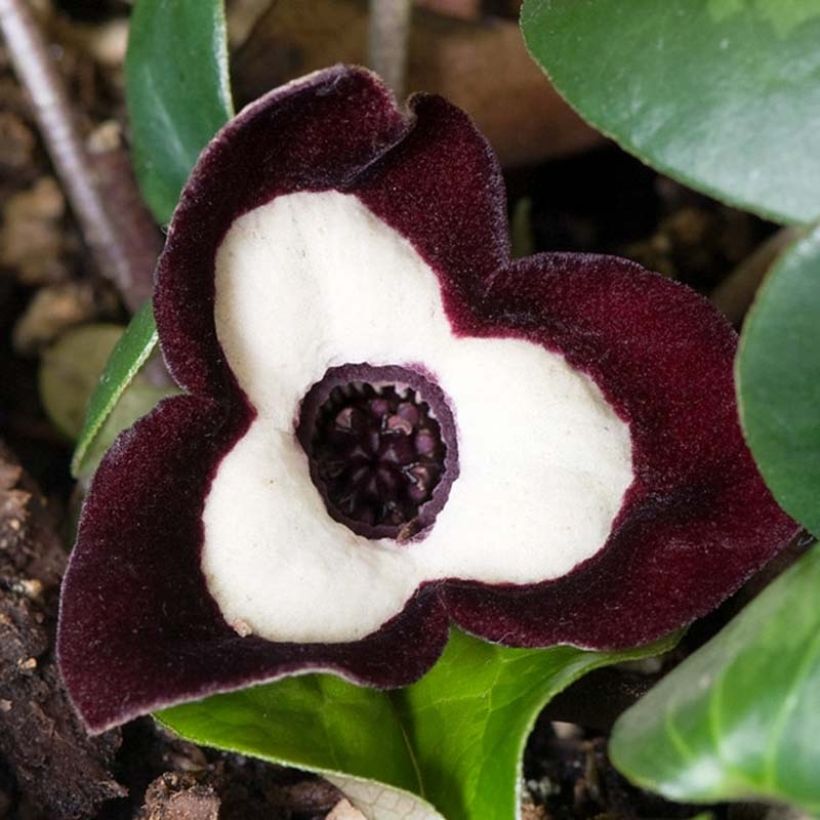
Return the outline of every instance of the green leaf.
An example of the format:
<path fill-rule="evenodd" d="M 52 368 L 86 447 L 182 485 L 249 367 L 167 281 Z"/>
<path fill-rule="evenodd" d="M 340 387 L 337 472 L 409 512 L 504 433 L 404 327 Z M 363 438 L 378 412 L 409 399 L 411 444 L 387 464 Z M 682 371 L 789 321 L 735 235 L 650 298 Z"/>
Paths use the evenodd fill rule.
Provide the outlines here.
<path fill-rule="evenodd" d="M 76 440 L 81 433 L 89 400 L 101 376 L 111 352 L 122 335 L 124 328 L 113 324 L 91 324 L 70 329 L 46 350 L 41 360 L 38 379 L 39 392 L 44 409 L 57 429 L 71 441 Z"/>
<path fill-rule="evenodd" d="M 554 695 L 591 670 L 612 663 L 646 657 L 670 650 L 677 635 L 653 645 L 618 653 L 597 653 L 564 646 L 536 650 L 514 649 L 488 644 L 454 630 L 441 660 L 421 681 L 407 688 L 391 692 L 360 688 L 327 674 L 296 677 L 168 709 L 156 715 L 161 722 L 191 741 L 323 773 L 359 781 L 356 793 L 346 784 L 349 796 L 373 812 L 373 802 L 356 794 L 387 795 L 391 801 L 401 799 L 393 792 L 384 792 L 384 785 L 401 790 L 406 801 L 411 794 L 430 802 L 449 820 L 510 820 L 517 817 L 521 758 L 527 736 L 540 710 Z M 382 805 L 377 820 L 390 816 Z M 417 806 L 414 816 L 428 816 Z"/>
<path fill-rule="evenodd" d="M 132 381 L 128 383 L 123 392 L 90 445 L 80 466 L 77 476 L 80 480 L 87 480 L 93 475 L 103 457 L 119 434 L 124 430 L 131 427 L 140 418 L 152 410 L 162 399 L 180 393 L 178 389 L 172 386 L 160 387 L 154 385 L 139 372 Z"/>
<path fill-rule="evenodd" d="M 156 219 L 163 224 L 169 221 L 181 190 L 200 152 L 221 126 L 233 115 L 228 68 L 225 15 L 222 0 L 138 0 L 131 18 L 128 52 L 125 66 L 127 100 L 132 136 L 135 168 L 142 191 Z"/>
<path fill-rule="evenodd" d="M 233 114 L 229 82 L 225 14 L 222 0 L 139 0 L 132 15 L 126 66 L 126 86 L 135 168 L 143 193 L 157 220 L 168 223 L 182 188 L 202 148 Z M 157 344 L 157 334 L 150 304 L 137 313 L 115 349 L 89 404 L 88 411 L 71 464 L 74 476 L 89 474 L 120 430 L 126 428 L 172 390 L 131 383 Z"/>
<path fill-rule="evenodd" d="M 721 634 L 689 658 L 617 721 L 609 748 L 615 765 L 637 784 L 674 800 L 701 802 L 750 799 L 785 800 L 811 813 L 820 813 L 820 596 L 820 547 L 816 547 L 760 594 Z"/>
<path fill-rule="evenodd" d="M 547 71 L 556 87 L 585 119 L 653 167 L 715 197 L 782 222 L 806 223 L 820 215 L 820 77 L 820 3 L 813 0 L 546 0 L 525 0 L 520 21 L 532 57 Z"/>
<path fill-rule="evenodd" d="M 99 446 L 93 447 L 109 417 L 126 389 L 157 345 L 157 333 L 150 304 L 146 304 L 134 317 L 114 348 L 103 373 L 89 401 L 85 421 L 76 446 L 72 461 L 72 472 L 76 477 L 88 471 L 90 461 L 95 452 L 99 456 Z M 114 440 L 112 436 L 106 446 Z"/>
<path fill-rule="evenodd" d="M 793 244 L 780 258 L 765 280 L 744 326 L 737 363 L 739 406 L 745 434 L 765 481 L 783 508 L 816 535 L 820 535 L 820 342 L 817 337 L 820 326 L 820 228 L 816 228 L 811 234 Z"/>

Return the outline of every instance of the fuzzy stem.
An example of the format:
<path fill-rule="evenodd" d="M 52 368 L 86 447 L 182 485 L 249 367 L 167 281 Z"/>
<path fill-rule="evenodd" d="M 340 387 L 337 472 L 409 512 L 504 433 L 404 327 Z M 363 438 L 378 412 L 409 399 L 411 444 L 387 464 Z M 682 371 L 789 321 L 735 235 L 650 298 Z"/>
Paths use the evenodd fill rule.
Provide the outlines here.
<path fill-rule="evenodd" d="M 0 26 L 18 78 L 30 95 L 33 111 L 50 157 L 62 183 L 87 245 L 101 274 L 113 282 L 130 310 L 135 310 L 151 295 L 153 264 L 161 243 L 154 228 L 144 214 L 138 198 L 130 195 L 127 186 L 136 187 L 131 176 L 119 172 L 116 179 L 104 179 L 105 170 L 112 165 L 91 162 L 65 89 L 40 28 L 25 0 L 0 0 Z M 117 206 L 109 206 L 113 198 Z"/>
<path fill-rule="evenodd" d="M 397 97 L 401 98 L 404 94 L 408 44 L 411 18 L 412 0 L 370 0 L 369 31 L 369 63 L 372 69 L 381 76 Z"/>

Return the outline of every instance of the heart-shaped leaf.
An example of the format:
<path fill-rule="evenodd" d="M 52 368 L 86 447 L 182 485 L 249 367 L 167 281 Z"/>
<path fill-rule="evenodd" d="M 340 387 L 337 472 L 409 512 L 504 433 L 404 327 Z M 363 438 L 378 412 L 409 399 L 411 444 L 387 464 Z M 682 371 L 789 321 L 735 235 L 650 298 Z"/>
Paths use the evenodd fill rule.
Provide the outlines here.
<path fill-rule="evenodd" d="M 739 404 L 745 435 L 766 482 L 783 508 L 816 535 L 820 535 L 820 342 L 817 337 L 820 324 L 820 227 L 785 251 L 768 276 L 744 325 L 737 365 Z"/>
<path fill-rule="evenodd" d="M 564 0 L 525 0 L 521 21 L 528 48 L 558 89 L 585 119 L 657 169 L 715 197 L 784 222 L 809 222 L 820 214 L 820 51 L 820 4 L 815 0 Z"/>
<path fill-rule="evenodd" d="M 196 742 L 330 775 L 354 779 L 358 786 L 348 794 L 371 817 L 388 818 L 384 794 L 373 815 L 374 800 L 389 786 L 386 799 L 414 807 L 416 817 L 433 816 L 419 798 L 431 804 L 449 820 L 510 820 L 518 816 L 520 765 L 526 738 L 541 707 L 560 691 L 591 670 L 620 661 L 642 658 L 667 651 L 674 645 L 677 635 L 647 647 L 615 653 L 597 653 L 566 646 L 532 650 L 491 645 L 454 630 L 443 656 L 431 672 L 415 684 L 402 690 L 384 691 L 360 688 L 328 675 L 301 676 L 164 710 L 156 716 L 161 722 L 183 736 Z"/>
<path fill-rule="evenodd" d="M 135 168 L 142 191 L 156 219 L 163 224 L 169 221 L 183 185 L 200 152 L 214 134 L 233 114 L 228 69 L 224 7 L 221 0 L 139 0 L 132 15 L 126 64 L 126 95 L 132 135 Z"/>
<path fill-rule="evenodd" d="M 820 547 L 816 547 L 764 591 L 719 635 L 689 658 L 617 721 L 609 749 L 616 766 L 638 785 L 659 792 L 672 800 L 712 802 L 758 798 L 788 801 L 813 814 L 820 813 L 820 601 Z"/>

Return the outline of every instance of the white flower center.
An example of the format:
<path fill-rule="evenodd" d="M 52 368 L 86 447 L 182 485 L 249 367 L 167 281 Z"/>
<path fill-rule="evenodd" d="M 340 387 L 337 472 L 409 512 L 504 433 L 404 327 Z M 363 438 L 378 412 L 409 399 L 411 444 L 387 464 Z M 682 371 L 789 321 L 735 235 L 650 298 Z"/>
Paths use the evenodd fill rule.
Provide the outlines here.
<path fill-rule="evenodd" d="M 337 642 L 363 638 L 398 613 L 423 581 L 454 577 L 493 583 L 530 584 L 562 576 L 603 548 L 633 476 L 630 431 L 589 378 L 570 367 L 562 356 L 520 339 L 454 337 L 444 310 L 437 277 L 406 239 L 373 215 L 355 196 L 326 192 L 285 195 L 236 219 L 223 241 L 216 260 L 216 325 L 227 360 L 258 414 L 249 431 L 222 460 L 206 500 L 202 564 L 208 587 L 228 622 L 274 641 Z M 296 437 L 295 426 L 303 396 L 330 368 L 363 361 L 373 365 L 424 365 L 449 398 L 458 429 L 460 474 L 426 539 L 403 547 L 388 539 L 368 540 L 331 518 L 309 474 L 308 460 Z"/>

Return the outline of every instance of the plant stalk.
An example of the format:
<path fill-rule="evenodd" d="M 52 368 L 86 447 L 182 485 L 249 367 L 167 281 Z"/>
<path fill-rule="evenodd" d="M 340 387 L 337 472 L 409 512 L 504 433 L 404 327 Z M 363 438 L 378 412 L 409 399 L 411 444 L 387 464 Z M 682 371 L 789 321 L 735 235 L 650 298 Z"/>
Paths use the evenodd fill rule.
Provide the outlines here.
<path fill-rule="evenodd" d="M 408 46 L 411 20 L 412 0 L 370 0 L 368 54 L 369 65 L 379 75 L 393 91 L 397 98 L 401 99 L 405 92 Z"/>
<path fill-rule="evenodd" d="M 25 0 L 0 0 L 0 29 L 19 80 L 30 96 L 36 121 L 49 154 L 100 274 L 114 283 L 130 311 L 134 311 L 151 296 L 154 263 L 161 244 L 159 235 L 142 204 L 126 163 L 92 162 L 80 131 L 76 116 L 41 29 Z"/>

